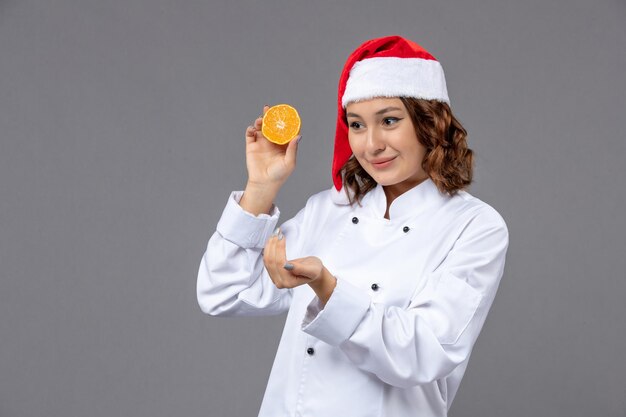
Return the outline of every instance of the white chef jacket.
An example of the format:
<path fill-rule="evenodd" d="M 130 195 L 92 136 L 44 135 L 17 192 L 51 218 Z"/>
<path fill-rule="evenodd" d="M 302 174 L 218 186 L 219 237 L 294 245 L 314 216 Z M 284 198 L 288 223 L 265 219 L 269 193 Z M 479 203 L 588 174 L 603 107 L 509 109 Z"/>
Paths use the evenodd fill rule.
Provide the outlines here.
<path fill-rule="evenodd" d="M 238 205 L 243 192 L 232 192 L 200 264 L 197 283 L 198 303 L 205 313 L 218 316 L 251 316 L 289 312 L 258 417 L 365 417 L 446 416 L 466 368 L 469 356 L 494 298 L 503 271 L 508 243 L 508 232 L 505 222 L 495 209 L 463 190 L 454 196 L 440 193 L 433 181 L 428 179 L 394 199 L 389 210 L 389 219 L 385 219 L 386 197 L 380 184 L 364 196 L 361 205 L 350 206 L 343 190 L 339 192 L 332 188 L 313 195 L 299 213 L 280 227 L 286 241 L 287 259 L 316 255 L 337 279 L 336 287 L 324 308 L 307 284 L 289 290 L 275 288 L 264 266 L 261 251 L 278 223 L 280 210 L 274 206 L 269 214 L 251 215 Z"/>

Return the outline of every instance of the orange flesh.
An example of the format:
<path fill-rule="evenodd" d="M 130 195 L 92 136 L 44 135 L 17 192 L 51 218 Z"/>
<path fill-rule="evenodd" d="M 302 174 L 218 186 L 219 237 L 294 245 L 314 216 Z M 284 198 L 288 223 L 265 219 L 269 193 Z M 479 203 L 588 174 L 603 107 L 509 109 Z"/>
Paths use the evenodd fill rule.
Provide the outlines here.
<path fill-rule="evenodd" d="M 270 141 L 277 144 L 286 144 L 297 136 L 300 130 L 301 120 L 296 109 L 289 105 L 285 104 L 280 104 L 270 108 L 264 115 L 262 125 L 262 134 Z"/>

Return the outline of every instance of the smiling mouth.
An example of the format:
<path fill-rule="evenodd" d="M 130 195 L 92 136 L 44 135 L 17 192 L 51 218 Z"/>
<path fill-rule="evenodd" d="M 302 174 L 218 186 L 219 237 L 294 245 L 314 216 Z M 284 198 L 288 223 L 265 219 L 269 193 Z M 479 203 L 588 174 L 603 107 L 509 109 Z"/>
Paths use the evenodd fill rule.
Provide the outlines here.
<path fill-rule="evenodd" d="M 392 161 L 397 157 L 394 157 L 386 160 L 374 162 L 371 162 L 372 165 L 377 166 L 381 166 L 387 164 L 387 163 Z"/>

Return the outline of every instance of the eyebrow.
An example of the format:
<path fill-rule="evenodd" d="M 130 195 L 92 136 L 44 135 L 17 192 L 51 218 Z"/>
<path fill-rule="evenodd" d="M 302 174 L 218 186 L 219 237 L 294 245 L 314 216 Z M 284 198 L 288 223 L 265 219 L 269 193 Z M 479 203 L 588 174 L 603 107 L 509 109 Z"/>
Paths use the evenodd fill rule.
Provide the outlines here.
<path fill-rule="evenodd" d="M 379 115 L 392 111 L 396 110 L 400 110 L 401 111 L 403 109 L 396 107 L 386 107 L 376 112 L 375 115 Z M 349 112 L 351 113 L 346 113 L 346 117 L 360 117 L 358 114 Z"/>

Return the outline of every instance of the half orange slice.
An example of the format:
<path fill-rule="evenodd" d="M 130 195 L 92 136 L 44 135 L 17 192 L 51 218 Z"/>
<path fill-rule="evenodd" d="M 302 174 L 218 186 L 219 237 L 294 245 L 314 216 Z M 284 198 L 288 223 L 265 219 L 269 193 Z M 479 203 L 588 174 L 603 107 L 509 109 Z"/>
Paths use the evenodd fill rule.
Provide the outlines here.
<path fill-rule="evenodd" d="M 301 120 L 299 115 L 295 108 L 287 104 L 279 104 L 271 107 L 264 115 L 262 122 L 262 134 L 270 141 L 277 144 L 286 144 L 297 136 L 300 130 L 301 124 Z"/>

